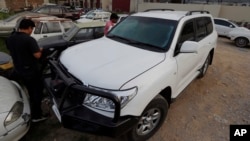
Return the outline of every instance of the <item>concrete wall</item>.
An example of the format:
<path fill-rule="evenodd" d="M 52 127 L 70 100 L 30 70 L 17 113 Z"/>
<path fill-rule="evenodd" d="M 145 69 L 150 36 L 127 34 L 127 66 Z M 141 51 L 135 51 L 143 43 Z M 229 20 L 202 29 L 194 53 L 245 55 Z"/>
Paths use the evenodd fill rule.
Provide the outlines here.
<path fill-rule="evenodd" d="M 102 8 L 103 10 L 108 11 L 112 11 L 112 0 L 101 0 Z"/>
<path fill-rule="evenodd" d="M 9 9 L 11 11 L 18 11 L 23 10 L 24 7 L 36 7 L 43 4 L 45 0 L 0 0 L 0 9 L 1 7 L 2 6 Z"/>
<path fill-rule="evenodd" d="M 144 11 L 147 9 L 167 9 L 182 10 L 186 11 L 195 10 L 206 10 L 210 12 L 214 17 L 220 17 L 225 18 L 239 22 L 250 22 L 250 7 L 245 6 L 233 6 L 219 5 L 215 5 L 197 4 L 180 4 L 162 3 L 139 3 L 138 7 L 138 11 Z M 131 11 L 133 11 L 132 8 Z"/>
<path fill-rule="evenodd" d="M 6 5 L 5 0 L 0 0 L 0 8 L 6 8 Z"/>

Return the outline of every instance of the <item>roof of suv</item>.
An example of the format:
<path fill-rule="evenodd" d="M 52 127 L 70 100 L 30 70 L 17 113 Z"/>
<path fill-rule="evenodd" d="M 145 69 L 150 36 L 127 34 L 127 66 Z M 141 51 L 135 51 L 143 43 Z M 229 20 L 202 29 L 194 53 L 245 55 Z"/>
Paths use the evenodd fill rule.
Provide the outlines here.
<path fill-rule="evenodd" d="M 133 14 L 135 16 L 152 17 L 166 19 L 175 20 L 179 20 L 183 17 L 190 15 L 205 14 L 209 14 L 209 12 L 207 11 L 182 11 L 166 10 L 159 10 L 155 9 L 153 10 L 148 10 L 144 12 L 141 12 Z"/>

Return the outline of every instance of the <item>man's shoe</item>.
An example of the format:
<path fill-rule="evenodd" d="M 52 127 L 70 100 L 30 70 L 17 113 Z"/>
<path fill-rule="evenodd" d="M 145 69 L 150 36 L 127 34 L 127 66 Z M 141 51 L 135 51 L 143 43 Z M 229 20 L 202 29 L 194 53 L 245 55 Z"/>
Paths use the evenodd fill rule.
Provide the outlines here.
<path fill-rule="evenodd" d="M 43 116 L 39 118 L 36 118 L 32 119 L 32 123 L 33 122 L 36 123 L 34 122 L 39 122 L 43 121 L 47 119 L 48 118 Z"/>

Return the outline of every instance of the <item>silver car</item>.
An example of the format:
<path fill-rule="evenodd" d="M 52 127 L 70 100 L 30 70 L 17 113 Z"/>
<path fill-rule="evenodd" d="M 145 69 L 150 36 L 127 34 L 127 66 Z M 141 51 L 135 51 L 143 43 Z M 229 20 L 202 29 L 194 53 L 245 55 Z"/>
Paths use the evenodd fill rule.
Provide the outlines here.
<path fill-rule="evenodd" d="M 20 85 L 17 83 L 13 81 L 11 81 L 4 77 L 0 76 L 0 128 L 0 141 L 17 141 L 25 135 L 28 131 L 30 127 L 30 115 L 31 111 L 30 110 L 29 99 L 27 95 Z"/>
<path fill-rule="evenodd" d="M 36 17 L 47 16 L 49 15 L 38 13 L 37 13 L 26 11 L 27 12 L 22 12 L 9 17 L 7 19 L 1 20 L 0 21 L 0 37 L 5 37 L 9 36 L 14 29 L 16 25 L 16 24 L 20 18 L 29 17 Z"/>

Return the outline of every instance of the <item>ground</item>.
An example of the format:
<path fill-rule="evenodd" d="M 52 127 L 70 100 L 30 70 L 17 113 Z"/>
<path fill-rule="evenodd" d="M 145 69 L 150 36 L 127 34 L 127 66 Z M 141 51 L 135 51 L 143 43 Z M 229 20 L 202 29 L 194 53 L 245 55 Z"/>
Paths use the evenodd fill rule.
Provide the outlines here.
<path fill-rule="evenodd" d="M 250 124 L 250 48 L 237 48 L 230 40 L 223 38 L 219 38 L 217 48 L 215 52 L 214 60 L 213 64 L 209 67 L 208 71 L 205 77 L 201 79 L 197 79 L 193 81 L 171 105 L 168 114 L 168 116 L 160 130 L 148 141 L 229 141 L 229 126 L 232 124 Z M 40 123 L 32 124 L 30 130 L 24 140 L 31 141 L 119 141 L 121 138 L 114 139 L 109 137 L 97 136 L 63 128 L 59 123 L 53 114 L 47 121 Z"/>

